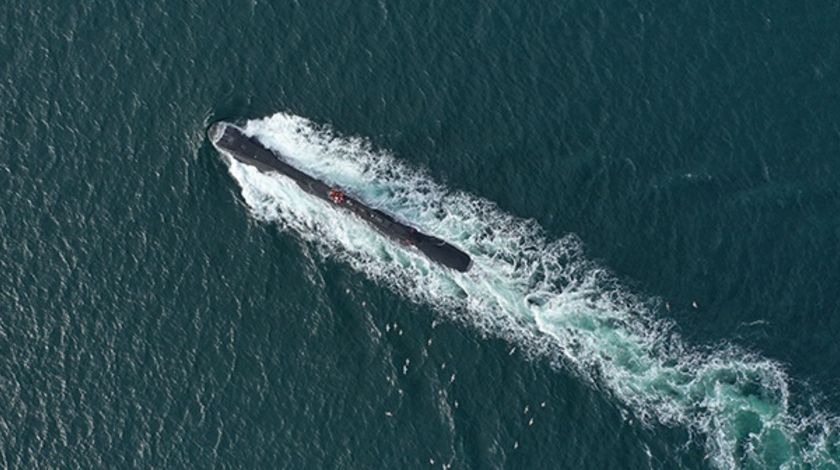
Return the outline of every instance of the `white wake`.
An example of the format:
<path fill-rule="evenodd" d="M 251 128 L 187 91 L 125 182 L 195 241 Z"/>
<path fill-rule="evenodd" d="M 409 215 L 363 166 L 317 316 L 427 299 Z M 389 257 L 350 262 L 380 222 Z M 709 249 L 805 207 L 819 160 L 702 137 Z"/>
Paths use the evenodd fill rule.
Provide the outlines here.
<path fill-rule="evenodd" d="M 373 150 L 364 139 L 344 136 L 301 117 L 281 113 L 245 124 L 244 131 L 288 158 L 296 167 L 349 190 L 356 196 L 466 250 L 474 259 L 473 269 L 464 274 L 442 268 L 412 249 L 390 241 L 353 216 L 339 212 L 307 194 L 282 176 L 262 174 L 250 167 L 232 161 L 229 167 L 255 217 L 277 224 L 318 247 L 321 254 L 343 260 L 353 268 L 418 302 L 432 305 L 440 314 L 489 334 L 502 337 L 534 357 L 548 358 L 561 367 L 573 368 L 580 377 L 606 390 L 644 422 L 684 426 L 693 432 L 704 433 L 708 456 L 717 467 L 814 466 L 840 467 L 840 438 L 836 419 L 820 415 L 796 416 L 789 404 L 788 377 L 777 363 L 732 347 L 703 349 L 686 345 L 672 330 L 670 323 L 654 316 L 656 300 L 635 295 L 597 264 L 586 259 L 578 239 L 572 235 L 548 241 L 537 224 L 505 214 L 489 201 L 440 186 L 419 170 L 407 167 L 385 152 Z"/>

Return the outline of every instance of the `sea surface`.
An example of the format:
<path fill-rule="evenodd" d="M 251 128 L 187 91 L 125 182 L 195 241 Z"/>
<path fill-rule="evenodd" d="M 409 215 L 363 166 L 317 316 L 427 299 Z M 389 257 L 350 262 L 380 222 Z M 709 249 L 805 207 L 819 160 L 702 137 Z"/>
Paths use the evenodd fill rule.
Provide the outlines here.
<path fill-rule="evenodd" d="M 6 1 L 0 11 L 0 467 L 29 468 L 840 468 L 840 4 L 835 1 L 393 1 Z M 476 265 L 466 275 L 449 271 L 305 194 L 288 182 L 230 161 L 205 139 L 205 127 L 222 118 L 236 123 L 301 168 L 471 253 Z"/>

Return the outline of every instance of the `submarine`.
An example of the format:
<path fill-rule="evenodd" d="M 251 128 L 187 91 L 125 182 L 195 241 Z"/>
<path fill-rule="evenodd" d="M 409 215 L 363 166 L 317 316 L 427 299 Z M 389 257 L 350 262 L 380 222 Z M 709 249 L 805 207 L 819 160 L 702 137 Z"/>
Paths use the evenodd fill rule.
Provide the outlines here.
<path fill-rule="evenodd" d="M 380 210 L 371 207 L 347 194 L 340 188 L 326 183 L 297 169 L 288 163 L 285 158 L 262 145 L 256 138 L 248 136 L 237 126 L 227 122 L 221 121 L 212 124 L 207 130 L 207 137 L 216 148 L 243 163 L 254 167 L 263 173 L 278 173 L 292 180 L 304 191 L 342 210 L 346 210 L 365 221 L 387 237 L 408 246 L 413 246 L 433 262 L 460 272 L 467 272 L 473 264 L 468 254 L 442 239 L 426 234 Z"/>

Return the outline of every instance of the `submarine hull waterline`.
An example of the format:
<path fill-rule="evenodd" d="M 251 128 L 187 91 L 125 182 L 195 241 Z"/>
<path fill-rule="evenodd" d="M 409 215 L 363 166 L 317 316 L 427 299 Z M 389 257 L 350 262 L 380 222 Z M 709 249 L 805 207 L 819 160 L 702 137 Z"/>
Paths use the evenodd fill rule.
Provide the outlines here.
<path fill-rule="evenodd" d="M 433 236 L 425 234 L 381 211 L 367 206 L 360 201 L 286 163 L 283 158 L 261 144 L 257 139 L 247 136 L 237 126 L 224 122 L 217 122 L 209 127 L 207 133 L 209 139 L 216 148 L 243 163 L 252 166 L 265 173 L 279 173 L 291 179 L 304 191 L 342 209 L 347 210 L 364 220 L 383 234 L 403 244 L 414 246 L 432 261 L 460 272 L 467 272 L 473 264 L 470 256 L 461 250 L 445 241 Z"/>

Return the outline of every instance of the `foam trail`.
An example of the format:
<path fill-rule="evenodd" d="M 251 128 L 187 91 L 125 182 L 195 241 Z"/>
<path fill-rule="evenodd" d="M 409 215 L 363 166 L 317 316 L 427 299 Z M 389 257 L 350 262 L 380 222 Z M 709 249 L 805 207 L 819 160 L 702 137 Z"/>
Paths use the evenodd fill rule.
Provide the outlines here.
<path fill-rule="evenodd" d="M 803 417 L 789 403 L 789 379 L 779 364 L 733 347 L 699 349 L 686 344 L 672 330 L 670 323 L 654 316 L 656 301 L 634 295 L 597 264 L 587 260 L 575 235 L 548 241 L 537 224 L 505 214 L 488 201 L 441 187 L 420 170 L 409 168 L 386 153 L 373 150 L 363 139 L 345 137 L 301 117 L 280 113 L 267 118 L 248 122 L 244 131 L 288 157 L 294 165 L 329 182 L 343 186 L 362 199 L 461 247 L 473 257 L 474 265 L 469 273 L 459 273 L 437 266 L 417 252 L 390 241 L 349 214 L 340 215 L 325 203 L 307 195 L 283 177 L 264 174 L 231 160 L 229 168 L 254 216 L 287 228 L 318 247 L 322 254 L 340 259 L 366 275 L 419 302 L 428 303 L 452 320 L 464 322 L 486 333 L 502 337 L 534 356 L 549 357 L 605 390 L 646 423 L 680 425 L 705 436 L 708 458 L 716 467 L 840 468 L 840 426 L 835 418 L 813 412 Z"/>

